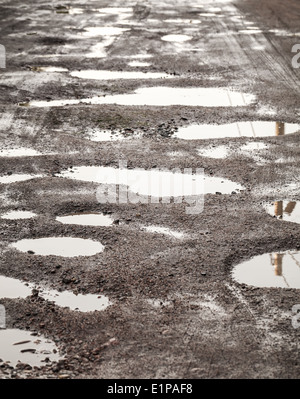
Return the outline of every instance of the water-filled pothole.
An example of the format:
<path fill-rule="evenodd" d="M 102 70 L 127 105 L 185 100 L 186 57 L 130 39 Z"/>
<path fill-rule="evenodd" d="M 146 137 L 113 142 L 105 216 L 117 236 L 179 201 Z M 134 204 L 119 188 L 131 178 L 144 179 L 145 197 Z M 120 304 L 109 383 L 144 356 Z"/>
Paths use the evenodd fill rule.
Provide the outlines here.
<path fill-rule="evenodd" d="M 147 72 L 125 71 L 118 71 L 96 70 L 83 70 L 71 72 L 70 76 L 84 79 L 105 80 L 117 80 L 144 79 L 142 80 L 149 79 L 155 79 L 170 78 L 173 77 L 165 73 L 151 72 Z"/>
<path fill-rule="evenodd" d="M 4 276 L 0 276 L 0 297 L 3 298 L 12 298 L 10 299 L 19 298 L 24 299 L 31 295 L 33 290 L 38 290 L 38 295 L 46 300 L 53 302 L 58 306 L 62 307 L 66 307 L 72 310 L 77 310 L 81 312 L 89 312 L 105 310 L 111 303 L 107 297 L 103 295 L 91 294 L 75 294 L 69 291 L 64 291 L 60 292 L 56 290 L 52 290 L 42 286 L 37 286 L 32 283 L 25 283 L 20 280 Z"/>
<path fill-rule="evenodd" d="M 152 169 L 153 170 L 127 169 L 117 169 L 112 167 L 96 166 L 82 166 L 63 171 L 58 175 L 62 177 L 76 180 L 116 186 L 121 185 L 127 186 L 131 192 L 144 196 L 161 197 L 179 197 L 206 194 L 219 192 L 223 194 L 230 194 L 236 190 L 242 190 L 245 188 L 240 185 L 227 179 L 218 177 L 208 177 L 200 174 L 184 173 L 180 171 L 167 171 Z"/>
<path fill-rule="evenodd" d="M 12 175 L 8 175 L 0 176 L 0 183 L 4 184 L 8 184 L 18 182 L 44 177 L 44 175 L 38 175 L 20 174 L 10 174 Z"/>
<path fill-rule="evenodd" d="M 41 335 L 34 335 L 29 331 L 25 331 L 18 329 L 4 329 L 0 331 L 0 358 L 14 367 L 20 362 L 26 364 L 28 364 L 33 367 L 35 366 L 40 367 L 44 365 L 47 358 L 52 362 L 57 362 L 62 358 L 55 343 Z"/>
<path fill-rule="evenodd" d="M 64 224 L 72 224 L 90 226 L 109 226 L 113 224 L 113 219 L 107 215 L 99 214 L 95 213 L 90 214 L 86 213 L 88 214 L 75 214 L 57 217 L 56 216 L 56 220 Z"/>
<path fill-rule="evenodd" d="M 294 133 L 300 130 L 300 124 L 285 123 L 281 122 L 257 121 L 252 122 L 242 122 L 217 125 L 211 124 L 195 125 L 179 128 L 177 132 L 175 132 L 174 137 L 187 140 L 192 140 L 211 139 L 233 137 L 258 137 L 281 136 L 281 135 Z"/>
<path fill-rule="evenodd" d="M 38 107 L 47 107 L 69 105 L 84 103 L 91 104 L 113 104 L 129 106 L 174 106 L 179 105 L 186 106 L 213 107 L 246 106 L 251 104 L 255 99 L 254 95 L 233 91 L 223 88 L 186 88 L 164 87 L 147 87 L 137 89 L 134 93 L 129 94 L 98 96 L 89 98 L 77 99 L 72 99 L 45 101 L 32 101 L 27 105 Z M 210 126 L 218 126 L 216 125 L 207 125 Z"/>
<path fill-rule="evenodd" d="M 182 34 L 170 34 L 162 37 L 161 40 L 169 42 L 185 42 L 191 40 L 192 38 L 191 36 Z"/>
<path fill-rule="evenodd" d="M 6 213 L 1 215 L 1 218 L 4 219 L 14 220 L 23 219 L 28 219 L 38 216 L 34 213 L 29 211 L 20 211 L 16 210 L 18 211 L 10 211 Z"/>
<path fill-rule="evenodd" d="M 4 149 L 0 150 L 0 157 L 23 157 L 30 156 L 30 157 L 34 156 L 38 156 L 43 155 L 43 154 L 33 149 L 27 148 L 12 148 L 10 149 Z"/>
<path fill-rule="evenodd" d="M 300 289 L 300 251 L 290 250 L 289 251 L 273 253 L 269 253 L 257 256 L 234 267 L 232 273 L 232 277 L 239 283 L 260 287 L 266 287 L 293 288 Z"/>
<path fill-rule="evenodd" d="M 281 200 L 279 201 L 275 201 L 271 203 L 267 203 L 264 207 L 269 214 L 282 220 L 290 222 L 299 223 L 300 223 L 300 206 L 299 201 L 285 201 Z"/>
<path fill-rule="evenodd" d="M 27 252 L 32 253 L 37 255 L 41 255 L 45 256 L 50 255 L 66 257 L 87 256 L 91 256 L 101 252 L 104 250 L 104 246 L 99 242 L 94 241 L 89 239 L 85 239 L 72 237 L 45 237 L 47 238 L 28 239 L 24 239 L 11 244 L 12 247 L 22 252 Z"/>

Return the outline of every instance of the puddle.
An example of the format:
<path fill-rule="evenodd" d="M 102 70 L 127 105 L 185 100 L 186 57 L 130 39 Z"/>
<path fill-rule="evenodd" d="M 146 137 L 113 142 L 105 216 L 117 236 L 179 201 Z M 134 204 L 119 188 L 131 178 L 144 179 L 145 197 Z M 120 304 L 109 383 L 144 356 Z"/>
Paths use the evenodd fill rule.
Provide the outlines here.
<path fill-rule="evenodd" d="M 268 213 L 272 216 L 277 217 L 277 218 L 285 221 L 297 223 L 299 224 L 300 222 L 300 206 L 299 201 L 284 201 L 280 200 L 282 201 L 274 201 L 273 203 L 265 205 L 264 207 L 267 212 Z"/>
<path fill-rule="evenodd" d="M 184 237 L 184 233 L 178 231 L 174 231 L 168 228 L 166 228 L 158 226 L 143 226 L 142 229 L 148 232 L 153 233 L 161 234 L 173 237 L 179 239 Z"/>
<path fill-rule="evenodd" d="M 12 174 L 10 175 L 0 176 L 0 183 L 4 184 L 8 184 L 18 182 L 44 177 L 44 175 L 38 175 L 20 174 Z"/>
<path fill-rule="evenodd" d="M 27 148 L 13 148 L 11 149 L 6 149 L 0 150 L 0 157 L 19 157 L 34 156 L 38 156 L 43 155 L 43 154 L 33 149 Z"/>
<path fill-rule="evenodd" d="M 130 71 L 129 72 L 123 71 L 116 71 L 94 70 L 84 70 L 80 71 L 75 71 L 70 74 L 70 76 L 84 79 L 107 80 L 111 80 L 122 79 L 126 80 L 131 79 L 153 79 L 170 78 L 171 76 L 165 73 L 138 72 Z"/>
<path fill-rule="evenodd" d="M 161 38 L 161 40 L 169 42 L 180 42 L 180 43 L 191 40 L 192 38 L 192 37 L 187 35 L 181 34 L 169 34 L 171 35 L 166 35 Z"/>
<path fill-rule="evenodd" d="M 47 357 L 50 361 L 55 362 L 61 359 L 58 349 L 55 343 L 41 335 L 33 336 L 32 332 L 15 329 L 4 329 L 0 331 L 0 358 L 5 362 L 9 362 L 10 365 L 14 367 L 20 362 L 31 365 L 32 367 L 36 366 L 39 367 L 45 365 L 45 360 Z"/>
<path fill-rule="evenodd" d="M 101 252 L 104 250 L 104 246 L 99 242 L 94 241 L 89 239 L 85 239 L 70 237 L 46 237 L 48 238 L 30 239 L 24 239 L 10 245 L 22 252 L 33 251 L 37 255 L 43 255 L 45 256 L 50 255 L 67 257 L 86 256 L 91 256 Z"/>
<path fill-rule="evenodd" d="M 31 295 L 33 289 L 39 289 L 39 296 L 49 301 L 54 302 L 57 306 L 69 308 L 71 310 L 76 310 L 83 312 L 101 311 L 107 308 L 111 303 L 107 297 L 103 295 L 87 294 L 86 295 L 80 294 L 76 295 L 69 291 L 60 292 L 55 290 L 50 290 L 45 287 L 37 287 L 35 284 L 22 282 L 21 280 L 16 279 L 3 276 L 0 276 L 0 297 L 13 299 L 18 298 L 24 299 Z"/>
<path fill-rule="evenodd" d="M 234 267 L 232 274 L 233 278 L 238 282 L 253 286 L 262 287 L 294 288 L 299 289 L 300 287 L 300 252 L 298 251 L 291 250 L 289 251 L 274 253 L 269 253 L 253 257 L 253 258 Z"/>
<path fill-rule="evenodd" d="M 151 66 L 151 63 L 139 61 L 132 61 L 128 63 L 128 66 L 133 67 L 147 67 Z"/>
<path fill-rule="evenodd" d="M 64 224 L 72 224 L 90 226 L 109 226 L 113 224 L 113 222 L 112 218 L 106 215 L 100 214 L 94 213 L 96 214 L 75 214 L 66 216 L 56 217 L 56 220 Z"/>
<path fill-rule="evenodd" d="M 300 130 L 300 124 L 295 124 L 279 122 L 256 121 L 254 122 L 244 122 L 216 125 L 211 124 L 195 125 L 179 128 L 177 132 L 175 132 L 173 137 L 189 140 L 212 139 L 230 137 L 264 137 L 277 136 L 294 133 Z"/>
<path fill-rule="evenodd" d="M 177 106 L 175 105 L 190 106 L 217 107 L 230 106 L 243 106 L 250 105 L 255 99 L 254 95 L 231 91 L 226 89 L 210 88 L 183 88 L 161 87 L 138 88 L 133 94 L 111 95 L 81 99 L 73 99 L 46 101 L 32 101 L 27 105 L 38 107 L 48 107 L 79 104 L 81 103 L 94 104 L 112 104 L 132 106 Z M 182 129 L 188 129 L 189 136 L 191 130 L 199 131 L 199 124 Z M 205 125 L 209 128 L 213 127 L 224 131 L 224 125 Z M 178 134 L 182 132 L 180 128 Z M 186 130 L 183 131 L 186 135 Z"/>
<path fill-rule="evenodd" d="M 2 215 L 1 216 L 2 219 L 16 220 L 19 219 L 28 219 L 38 216 L 35 213 L 27 211 L 11 211 Z"/>
<path fill-rule="evenodd" d="M 175 174 L 171 171 L 155 170 L 157 169 L 147 170 L 137 169 L 133 170 L 124 168 L 117 169 L 112 167 L 94 166 L 80 166 L 62 172 L 57 176 L 71 179 L 108 185 L 112 185 L 116 188 L 117 185 L 123 185 L 128 187 L 131 192 L 144 196 L 161 197 L 178 197 L 220 192 L 224 194 L 230 194 L 235 190 L 244 190 L 242 186 L 227 179 L 216 177 L 204 177 L 200 174 L 183 173 L 175 170 Z"/>

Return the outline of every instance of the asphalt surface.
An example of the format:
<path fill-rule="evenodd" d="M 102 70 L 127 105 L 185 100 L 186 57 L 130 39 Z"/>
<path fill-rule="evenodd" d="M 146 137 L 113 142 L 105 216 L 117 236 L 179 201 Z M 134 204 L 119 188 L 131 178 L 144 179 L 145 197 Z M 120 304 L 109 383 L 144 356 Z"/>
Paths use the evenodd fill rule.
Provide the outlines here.
<path fill-rule="evenodd" d="M 9 157 L 0 156 L 0 177 L 21 174 L 43 175 L 33 179 L 0 185 L 1 214 L 14 210 L 32 211 L 37 214 L 36 218 L 12 220 L 0 218 L 0 275 L 35 284 L 37 289 L 27 298 L 0 298 L 6 312 L 6 328 L 27 330 L 45 336 L 56 343 L 63 358 L 58 363 L 49 361 L 39 368 L 22 364 L 14 369 L 0 353 L 0 378 L 181 378 L 299 378 L 300 370 L 299 346 L 300 330 L 293 325 L 293 306 L 300 303 L 299 288 L 258 287 L 238 282 L 232 276 L 233 267 L 257 255 L 300 249 L 300 227 L 298 223 L 279 220 L 266 212 L 264 204 L 278 200 L 300 201 L 299 158 L 300 132 L 275 136 L 275 127 L 282 123 L 300 123 L 299 69 L 292 65 L 292 47 L 300 41 L 299 23 L 300 5 L 297 0 L 197 1 L 127 1 L 71 1 L 0 1 L 1 43 L 6 48 L 6 68 L 0 69 L 0 123 L 1 149 L 32 148 L 40 154 L 35 156 Z M 120 160 L 126 161 L 129 169 L 141 168 L 146 169 L 203 168 L 205 176 L 225 178 L 243 186 L 243 190 L 233 194 L 211 193 L 205 195 L 203 212 L 188 215 L 185 203 L 103 204 L 97 199 L 98 185 L 90 180 L 85 182 L 62 177 L 66 170 L 82 166 L 118 167 Z M 167 106 L 104 103 L 106 97 L 136 93 L 139 88 L 193 88 L 230 90 L 254 96 L 254 101 L 237 106 L 213 106 L 209 95 L 205 106 L 175 104 Z M 105 251 L 92 256 L 66 257 L 20 252 L 10 246 L 19 240 L 46 237 L 77 237 L 102 242 Z M 274 124 L 274 134 L 264 137 L 223 137 L 211 139 L 186 140 L 175 137 L 179 129 L 195 124 L 224 124 L 250 121 L 268 121 Z M 43 298 L 38 291 L 43 287 L 80 294 L 106 295 L 112 303 L 104 311 L 82 312 L 59 306 Z M 168 78 L 97 79 L 72 77 L 71 72 L 85 70 L 165 73 Z M 60 224 L 55 217 L 72 214 L 98 212 L 109 215 L 115 223 L 107 227 Z M 220 147 L 230 148 L 231 155 L 224 158 L 204 157 L 198 151 Z M 91 141 L 91 133 L 107 130 L 125 139 L 112 141 Z M 146 226 L 157 226 L 183 233 L 183 237 L 145 231 Z M 35 101 L 84 100 L 61 106 L 33 106 Z M 242 152 L 240 147 L 251 142 L 265 144 L 267 150 Z M 102 104 L 90 104 L 84 99 L 101 98 Z M 184 35 L 173 41 L 164 40 L 166 35 Z M 57 71 L 46 71 L 43 67 L 65 68 Z"/>

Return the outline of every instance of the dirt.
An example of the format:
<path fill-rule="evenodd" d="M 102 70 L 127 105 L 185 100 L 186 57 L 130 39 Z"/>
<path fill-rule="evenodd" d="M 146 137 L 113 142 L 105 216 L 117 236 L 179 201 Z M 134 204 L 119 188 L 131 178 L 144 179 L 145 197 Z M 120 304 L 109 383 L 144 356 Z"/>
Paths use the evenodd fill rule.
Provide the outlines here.
<path fill-rule="evenodd" d="M 17 173 L 44 174 L 41 178 L 10 184 L 0 184 L 1 214 L 15 209 L 38 213 L 36 219 L 0 220 L 0 274 L 59 290 L 105 295 L 113 302 L 106 310 L 85 313 L 62 308 L 41 298 L 36 291 L 25 299 L 0 299 L 6 310 L 6 326 L 41 333 L 56 343 L 64 357 L 61 361 L 34 368 L 24 365 L 14 369 L 3 361 L 0 365 L 0 378 L 90 378 L 97 379 L 116 378 L 224 378 L 300 378 L 299 330 L 292 325 L 292 307 L 300 302 L 298 289 L 260 288 L 237 283 L 230 274 L 235 265 L 256 255 L 300 248 L 300 224 L 282 221 L 267 214 L 263 206 L 266 201 L 283 200 L 300 200 L 299 177 L 300 133 L 254 139 L 268 145 L 268 150 L 260 153 L 260 162 L 237 150 L 252 139 L 244 137 L 183 141 L 172 136 L 178 128 L 197 123 L 225 123 L 260 120 L 299 123 L 299 69 L 292 67 L 292 47 L 299 42 L 300 3 L 296 0 L 198 1 L 173 1 L 125 2 L 130 14 L 99 14 L 98 9 L 105 7 L 125 7 L 123 2 L 79 1 L 64 4 L 64 13 L 59 2 L 2 0 L 0 5 L 1 27 L 1 43 L 6 47 L 6 69 L 0 69 L 1 148 L 30 147 L 46 155 L 32 157 L 0 158 L 0 174 Z M 233 195 L 206 194 L 203 212 L 192 215 L 186 213 L 186 203 L 154 204 L 100 204 L 97 199 L 97 184 L 66 179 L 58 176 L 62 171 L 75 166 L 118 166 L 120 160 L 126 160 L 129 168 L 160 169 L 203 168 L 206 175 L 230 179 L 246 189 Z M 156 86 L 187 87 L 221 87 L 255 95 L 257 100 L 251 105 L 238 107 L 136 106 L 79 104 L 60 107 L 31 107 L 30 101 L 87 98 L 97 96 L 131 93 L 140 87 Z M 94 256 L 69 258 L 22 253 L 9 247 L 11 243 L 24 239 L 54 236 L 86 238 L 101 242 L 106 250 Z M 71 77 L 69 71 L 86 69 L 161 72 L 170 74 L 172 78 L 159 80 L 93 80 Z M 84 37 L 85 28 L 101 26 L 125 27 L 129 28 L 104 49 L 106 56 L 100 59 L 87 56 L 100 37 Z M 66 225 L 55 221 L 56 216 L 95 212 L 109 214 L 115 223 L 108 227 Z M 201 157 L 197 151 L 210 145 L 226 145 L 236 149 L 235 155 L 222 159 Z M 126 140 L 97 143 L 89 140 L 89 134 L 98 129 L 106 129 L 123 134 Z M 183 239 L 146 232 L 141 226 L 161 226 L 186 233 Z M 190 41 L 176 44 L 160 40 L 166 34 L 186 34 L 193 37 Z M 138 54 L 150 54 L 149 67 L 129 67 L 128 63 Z M 69 72 L 43 72 L 36 67 L 53 66 L 67 68 Z M 198 20 L 202 23 L 166 22 L 175 18 Z M 260 33 L 238 33 L 248 27 L 259 27 Z M 71 14 L 72 7 L 83 9 L 81 14 Z M 213 12 L 214 16 L 200 16 L 204 12 Z"/>

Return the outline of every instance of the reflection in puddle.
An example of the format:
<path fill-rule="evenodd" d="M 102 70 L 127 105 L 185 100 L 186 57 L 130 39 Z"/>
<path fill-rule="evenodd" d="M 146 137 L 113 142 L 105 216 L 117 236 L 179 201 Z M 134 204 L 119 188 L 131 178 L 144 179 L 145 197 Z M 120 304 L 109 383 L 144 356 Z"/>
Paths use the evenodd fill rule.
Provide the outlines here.
<path fill-rule="evenodd" d="M 265 208 L 267 212 L 271 215 L 288 222 L 300 223 L 300 205 L 298 201 L 275 201 L 274 203 L 266 205 Z"/>
<path fill-rule="evenodd" d="M 184 233 L 177 231 L 170 230 L 169 228 L 166 228 L 158 226 L 143 226 L 142 229 L 148 231 L 146 232 L 161 234 L 173 237 L 179 239 L 184 237 Z"/>
<path fill-rule="evenodd" d="M 157 79 L 170 77 L 171 76 L 165 73 L 138 72 L 128 71 L 130 72 L 122 71 L 116 71 L 94 70 L 83 70 L 81 71 L 75 71 L 70 74 L 72 77 L 76 77 L 86 79 L 104 80 L 108 80 L 125 79 L 125 80 L 132 79 Z"/>
<path fill-rule="evenodd" d="M 169 34 L 171 35 L 166 35 L 161 38 L 161 40 L 171 42 L 184 42 L 192 39 L 192 37 L 187 35 L 179 34 Z"/>
<path fill-rule="evenodd" d="M 40 367 L 45 365 L 45 359 L 49 358 L 50 361 L 55 362 L 62 358 L 61 357 L 55 343 L 41 335 L 33 336 L 31 332 L 17 329 L 4 329 L 0 331 L 0 358 L 14 367 L 20 362 L 34 366 Z"/>
<path fill-rule="evenodd" d="M 95 214 L 75 214 L 66 216 L 56 217 L 56 220 L 64 224 L 72 224 L 90 226 L 109 226 L 113 224 L 113 221 L 109 216 L 101 214 Z"/>
<path fill-rule="evenodd" d="M 11 211 L 7 213 L 2 215 L 1 216 L 2 219 L 8 219 L 12 220 L 23 219 L 29 219 L 37 216 L 35 213 L 27 211 Z"/>
<path fill-rule="evenodd" d="M 146 105 L 147 106 L 177 106 L 175 105 L 190 106 L 217 107 L 228 106 L 243 106 L 250 105 L 255 99 L 254 95 L 231 91 L 226 89 L 210 88 L 185 88 L 163 87 L 138 88 L 133 94 L 111 95 L 81 99 L 72 99 L 48 101 L 31 101 L 28 105 L 39 107 L 59 106 L 84 103 L 91 104 L 112 104 L 132 106 Z M 199 125 L 198 125 L 182 129 L 199 129 Z M 220 125 L 206 125 L 215 127 Z"/>
<path fill-rule="evenodd" d="M 200 174 L 183 173 L 180 171 L 162 171 L 154 169 L 148 170 L 137 169 L 133 170 L 124 168 L 117 169 L 112 167 L 94 166 L 80 166 L 61 172 L 59 176 L 80 181 L 93 182 L 106 185 L 113 185 L 113 188 L 116 192 L 116 188 L 119 184 L 120 197 L 125 195 L 127 202 L 127 193 L 132 201 L 140 201 L 125 190 L 120 187 L 127 186 L 131 192 L 144 196 L 151 196 L 156 198 L 163 197 L 180 197 L 185 196 L 200 195 L 219 192 L 223 194 L 230 194 L 235 190 L 244 190 L 242 186 L 227 179 L 216 177 L 204 177 Z"/>
<path fill-rule="evenodd" d="M 296 124 L 279 122 L 256 121 L 254 122 L 242 122 L 218 125 L 209 124 L 197 125 L 192 125 L 185 127 L 179 128 L 177 132 L 175 132 L 174 137 L 187 140 L 213 139 L 217 138 L 234 137 L 266 137 L 275 135 L 277 136 L 294 133 L 300 130 L 300 124 Z"/>
<path fill-rule="evenodd" d="M 45 287 L 38 287 L 34 284 L 30 283 L 26 283 L 16 279 L 3 276 L 0 276 L 0 297 L 3 298 L 12 298 L 10 299 L 19 298 L 24 299 L 31 295 L 33 289 L 38 289 L 39 293 L 39 296 L 49 301 L 54 302 L 57 306 L 66 307 L 72 310 L 77 310 L 83 312 L 101 311 L 107 308 L 111 303 L 108 298 L 103 295 L 87 294 L 80 294 L 76 295 L 69 291 L 60 292 L 55 290 L 50 290 Z"/>
<path fill-rule="evenodd" d="M 269 287 L 292 288 L 300 289 L 300 252 L 298 251 L 291 250 L 289 251 L 260 255 L 253 258 L 234 267 L 232 274 L 233 277 L 237 282 L 259 287 Z"/>
<path fill-rule="evenodd" d="M 76 238 L 72 237 L 46 237 L 48 238 L 30 239 L 24 239 L 10 245 L 22 252 L 26 252 L 31 251 L 38 255 L 43 255 L 45 256 L 50 255 L 67 257 L 84 256 L 91 256 L 101 252 L 104 250 L 104 246 L 99 242 L 87 239 Z"/>
<path fill-rule="evenodd" d="M 4 184 L 8 184 L 18 182 L 44 177 L 44 175 L 38 175 L 20 174 L 12 174 L 10 175 L 0 176 L 0 183 Z"/>

